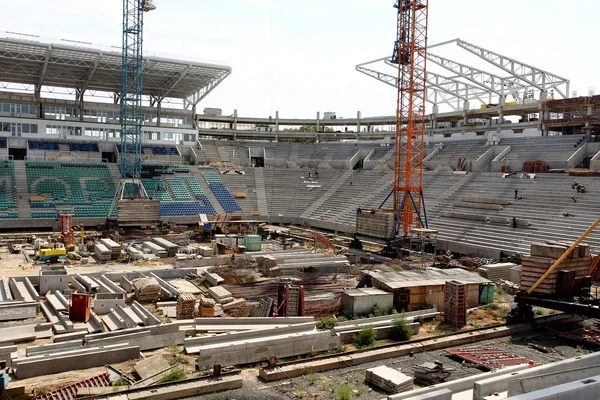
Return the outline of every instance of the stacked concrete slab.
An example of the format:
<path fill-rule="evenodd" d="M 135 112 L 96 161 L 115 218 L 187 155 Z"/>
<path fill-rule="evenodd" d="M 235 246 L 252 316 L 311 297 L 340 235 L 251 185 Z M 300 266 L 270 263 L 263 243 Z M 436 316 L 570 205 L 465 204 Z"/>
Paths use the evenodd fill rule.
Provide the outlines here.
<path fill-rule="evenodd" d="M 521 290 L 526 290 L 533 286 L 537 281 L 550 267 L 559 258 L 560 258 L 571 245 L 570 243 L 554 242 L 548 242 L 544 243 L 531 243 L 531 256 L 522 256 L 522 265 L 520 286 Z M 536 293 L 549 294 L 557 293 L 558 279 L 560 271 L 573 271 L 575 279 L 589 275 L 590 259 L 590 249 L 588 245 L 584 244 L 580 244 L 536 289 Z"/>
<path fill-rule="evenodd" d="M 164 258 L 168 256 L 168 252 L 162 247 L 150 241 L 147 241 L 143 242 L 143 248 L 147 251 L 161 258 Z"/>
<path fill-rule="evenodd" d="M 211 273 L 207 271 L 206 273 L 205 271 L 204 278 L 213 286 L 217 286 L 225 280 L 222 277 L 215 273 Z"/>
<path fill-rule="evenodd" d="M 230 302 L 233 301 L 233 295 L 229 291 L 224 288 L 220 286 L 216 286 L 214 287 L 209 287 L 207 290 L 210 296 L 216 301 L 221 304 L 225 304 Z"/>
<path fill-rule="evenodd" d="M 395 213 L 383 210 L 365 210 L 357 209 L 356 214 L 356 232 L 359 234 L 374 237 L 385 239 L 391 237 L 395 221 L 394 214 Z"/>
<path fill-rule="evenodd" d="M 493 282 L 499 282 L 502 280 L 510 280 L 511 276 L 511 270 L 518 265 L 516 264 L 506 262 L 508 263 L 501 263 L 489 264 L 482 267 L 478 268 L 477 272 L 483 277 L 492 281 Z"/>
<path fill-rule="evenodd" d="M 398 370 L 385 366 L 378 366 L 380 367 L 371 368 L 366 370 L 365 377 L 366 382 L 371 384 L 383 390 L 388 393 L 398 393 L 410 390 L 412 389 L 413 382 L 413 378 L 402 373 Z"/>
<path fill-rule="evenodd" d="M 167 253 L 168 257 L 174 257 L 177 252 L 178 252 L 179 246 L 163 238 L 158 238 L 154 237 L 156 238 L 152 238 L 152 242 L 157 245 L 164 249 Z"/>
<path fill-rule="evenodd" d="M 100 239 L 100 243 L 106 247 L 110 252 L 111 256 L 111 259 L 117 259 L 120 257 L 121 251 L 121 245 L 111 239 L 107 238 L 102 238 L 104 239 Z"/>
<path fill-rule="evenodd" d="M 94 253 L 99 261 L 104 262 L 110 261 L 112 257 L 112 253 L 110 249 L 103 244 L 101 243 L 96 243 L 94 247 Z"/>

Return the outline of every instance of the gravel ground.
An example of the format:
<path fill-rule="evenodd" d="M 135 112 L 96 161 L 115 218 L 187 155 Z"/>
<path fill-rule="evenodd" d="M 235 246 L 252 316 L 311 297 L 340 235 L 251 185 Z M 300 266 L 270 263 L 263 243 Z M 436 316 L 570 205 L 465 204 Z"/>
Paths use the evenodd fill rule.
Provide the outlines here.
<path fill-rule="evenodd" d="M 456 368 L 448 380 L 458 379 L 484 371 L 457 361 L 444 355 L 442 349 L 398 358 L 393 358 L 346 368 L 308 375 L 270 383 L 265 383 L 257 380 L 255 370 L 244 370 L 244 387 L 240 389 L 208 395 L 194 397 L 190 399 L 207 400 L 261 400 L 294 399 L 334 399 L 336 392 L 342 384 L 347 384 L 354 392 L 353 398 L 368 400 L 378 400 L 386 397 L 385 393 L 370 387 L 364 381 L 365 370 L 380 365 L 385 365 L 400 370 L 404 373 L 412 376 L 412 366 L 426 362 L 441 361 L 446 366 Z M 459 347 L 485 346 L 491 349 L 504 350 L 519 356 L 533 360 L 537 363 L 543 364 L 600 350 L 577 345 L 557 337 L 555 331 L 546 330 L 486 341 Z M 530 347 L 530 343 L 554 349 L 553 353 L 543 353 Z"/>

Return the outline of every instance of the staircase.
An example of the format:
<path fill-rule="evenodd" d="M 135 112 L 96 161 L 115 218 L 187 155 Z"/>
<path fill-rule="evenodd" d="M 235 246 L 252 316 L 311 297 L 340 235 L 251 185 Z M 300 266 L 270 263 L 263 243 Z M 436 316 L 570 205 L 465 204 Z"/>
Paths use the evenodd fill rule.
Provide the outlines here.
<path fill-rule="evenodd" d="M 201 171 L 195 168 L 191 168 L 191 174 L 196 177 L 196 180 L 211 203 L 217 214 L 226 214 L 224 210 L 206 183 L 201 173 Z"/>
<path fill-rule="evenodd" d="M 264 177 L 263 168 L 255 168 L 254 171 L 255 175 L 256 197 L 257 205 L 257 209 L 262 217 L 268 215 L 268 208 L 265 189 L 265 184 Z"/>
<path fill-rule="evenodd" d="M 309 206 L 300 216 L 302 218 L 310 218 L 312 214 L 316 211 L 344 184 L 353 173 L 353 170 L 346 170 L 342 175 L 323 195 Z"/>
<path fill-rule="evenodd" d="M 108 164 L 108 167 L 112 178 L 116 188 L 118 188 L 121 177 L 119 165 L 117 164 Z"/>
<path fill-rule="evenodd" d="M 21 160 L 15 160 L 14 163 L 15 180 L 15 184 L 17 189 L 17 206 L 19 219 L 31 219 L 32 217 L 31 210 L 29 202 L 29 193 L 27 185 L 26 170 L 25 161 Z"/>

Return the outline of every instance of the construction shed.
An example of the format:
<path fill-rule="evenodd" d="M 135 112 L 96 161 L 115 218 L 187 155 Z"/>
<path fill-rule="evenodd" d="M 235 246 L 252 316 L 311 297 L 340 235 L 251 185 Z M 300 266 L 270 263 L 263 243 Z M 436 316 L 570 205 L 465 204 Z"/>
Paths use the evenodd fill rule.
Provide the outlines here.
<path fill-rule="evenodd" d="M 393 307 L 399 312 L 403 310 L 410 311 L 429 305 L 436 306 L 438 311 L 443 311 L 445 306 L 444 301 L 444 293 L 446 282 L 453 281 L 467 285 L 467 308 L 477 307 L 481 303 L 480 296 L 482 290 L 486 292 L 485 303 L 493 301 L 493 290 L 490 297 L 488 289 L 493 282 L 479 275 L 459 268 L 446 269 L 428 268 L 423 270 L 392 272 L 376 272 L 370 271 L 364 272 L 361 281 L 363 285 L 380 289 L 393 294 Z"/>
<path fill-rule="evenodd" d="M 381 310 L 391 310 L 393 306 L 393 294 L 376 288 L 360 288 L 356 289 L 351 289 L 343 291 L 341 296 L 342 310 L 344 315 L 355 316 L 353 315 L 360 316 L 367 315 L 376 307 Z"/>

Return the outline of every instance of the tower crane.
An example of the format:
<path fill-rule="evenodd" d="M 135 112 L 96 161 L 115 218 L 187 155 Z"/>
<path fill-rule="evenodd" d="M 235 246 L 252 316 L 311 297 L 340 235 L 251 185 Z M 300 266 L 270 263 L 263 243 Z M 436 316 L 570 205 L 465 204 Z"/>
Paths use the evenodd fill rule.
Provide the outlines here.
<path fill-rule="evenodd" d="M 406 236 L 411 228 L 428 228 L 422 189 L 422 178 L 424 150 L 426 79 L 427 28 L 428 0 L 397 0 L 394 6 L 397 10 L 397 35 L 391 62 L 398 65 L 398 90 L 396 116 L 396 144 L 394 176 L 393 197 L 393 209 L 395 217 L 393 236 Z"/>
<path fill-rule="evenodd" d="M 119 201 L 125 199 L 148 198 L 141 182 L 141 153 L 142 131 L 142 88 L 143 60 L 142 46 L 143 42 L 143 21 L 144 13 L 156 9 L 153 0 L 123 0 L 122 66 L 122 77 L 120 99 L 120 117 L 121 131 L 120 166 L 121 180 L 112 203 L 109 213 L 109 218 L 113 217 L 113 211 Z"/>

